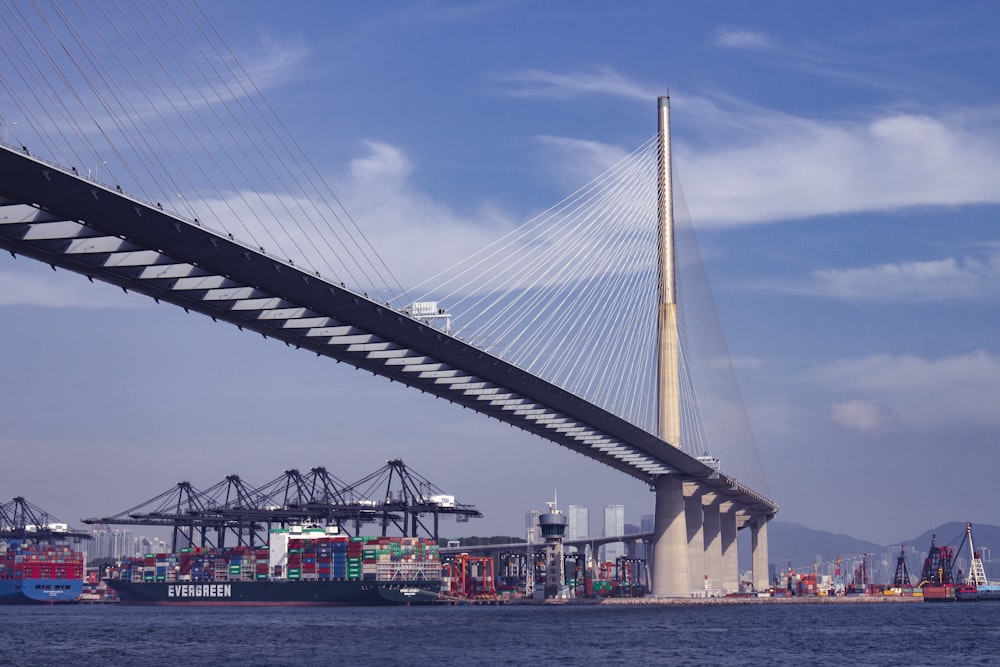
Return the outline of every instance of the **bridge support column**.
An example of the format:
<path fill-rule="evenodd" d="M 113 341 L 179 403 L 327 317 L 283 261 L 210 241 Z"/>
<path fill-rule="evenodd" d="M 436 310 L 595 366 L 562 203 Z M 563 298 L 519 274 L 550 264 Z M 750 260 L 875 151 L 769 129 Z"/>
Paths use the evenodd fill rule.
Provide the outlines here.
<path fill-rule="evenodd" d="M 705 588 L 704 549 L 705 544 L 704 540 L 702 506 L 702 493 L 695 484 L 684 484 L 685 502 L 685 517 L 688 558 L 688 565 L 690 580 L 690 590 L 692 594 L 703 597 Z"/>
<path fill-rule="evenodd" d="M 737 524 L 737 512 L 732 503 L 723 503 L 720 507 L 720 537 L 721 559 L 721 587 L 727 592 L 739 592 L 740 581 L 738 567 Z"/>
<path fill-rule="evenodd" d="M 704 568 L 707 579 L 706 585 L 708 590 L 714 593 L 723 590 L 722 572 L 721 519 L 718 499 L 714 499 L 703 504 L 704 557 Z"/>
<path fill-rule="evenodd" d="M 764 591 L 770 587 L 768 561 L 767 524 L 770 517 L 766 515 L 758 515 L 751 518 L 753 581 L 755 591 Z"/>
<path fill-rule="evenodd" d="M 654 596 L 663 597 L 689 597 L 690 587 L 685 520 L 685 503 L 682 482 L 674 475 L 663 475 L 655 481 L 655 505 L 653 547 L 653 567 L 652 590 Z"/>

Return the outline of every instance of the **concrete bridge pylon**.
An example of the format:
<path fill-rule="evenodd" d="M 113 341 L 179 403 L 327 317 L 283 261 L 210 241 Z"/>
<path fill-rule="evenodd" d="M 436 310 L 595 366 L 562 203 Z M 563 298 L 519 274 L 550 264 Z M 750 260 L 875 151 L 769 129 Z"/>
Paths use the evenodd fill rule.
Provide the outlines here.
<path fill-rule="evenodd" d="M 658 238 L 659 252 L 657 381 L 658 435 L 664 441 L 679 448 L 681 444 L 680 421 L 679 344 L 677 318 L 673 206 L 671 168 L 669 97 L 659 97 L 658 102 L 659 151 L 658 156 Z M 685 597 L 690 595 L 691 589 L 684 489 L 682 480 L 673 475 L 663 475 L 654 484 L 655 500 L 652 592 L 654 596 Z"/>
<path fill-rule="evenodd" d="M 705 494 L 697 482 L 686 481 L 675 474 L 665 474 L 656 479 L 652 487 L 656 495 L 654 525 L 652 594 L 659 597 L 687 597 L 693 594 L 705 594 L 706 576 L 713 591 L 737 591 L 739 586 L 736 531 L 738 510 L 727 503 L 720 503 L 715 494 Z M 669 97 L 659 97 L 658 102 L 659 149 L 658 154 L 658 276 L 657 395 L 658 437 L 678 449 L 682 446 L 680 397 L 679 336 L 677 312 L 675 235 L 673 203 Z M 766 589 L 768 582 L 767 526 L 768 514 L 748 516 L 753 548 L 754 586 L 756 590 Z"/>

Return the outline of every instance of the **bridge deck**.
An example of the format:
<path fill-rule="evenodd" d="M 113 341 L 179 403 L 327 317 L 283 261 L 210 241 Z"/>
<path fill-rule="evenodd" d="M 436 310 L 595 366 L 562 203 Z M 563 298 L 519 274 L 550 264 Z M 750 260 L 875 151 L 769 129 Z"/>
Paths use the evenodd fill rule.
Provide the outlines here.
<path fill-rule="evenodd" d="M 753 514 L 773 514 L 778 508 L 773 502 L 668 443 L 589 402 L 480 349 L 328 279 L 213 230 L 17 150 L 0 145 L 0 248 L 167 302 L 355 366 L 454 402 L 562 445 L 650 484 L 660 475 L 677 475 Z"/>

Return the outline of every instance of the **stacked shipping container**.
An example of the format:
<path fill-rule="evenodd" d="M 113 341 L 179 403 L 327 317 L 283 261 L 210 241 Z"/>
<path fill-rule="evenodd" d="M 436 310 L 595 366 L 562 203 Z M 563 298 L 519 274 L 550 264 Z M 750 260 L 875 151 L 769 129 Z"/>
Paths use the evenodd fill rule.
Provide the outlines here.
<path fill-rule="evenodd" d="M 124 561 L 119 573 L 121 579 L 133 582 L 222 582 L 276 580 L 408 580 L 419 579 L 436 581 L 441 578 L 441 566 L 438 545 L 432 540 L 404 537 L 352 537 L 330 534 L 322 530 L 300 530 L 276 529 L 271 531 L 271 545 L 263 548 L 239 547 L 223 549 L 182 549 L 178 554 L 147 554 L 143 557 Z"/>
<path fill-rule="evenodd" d="M 83 553 L 75 551 L 68 545 L 48 544 L 49 545 L 20 544 L 12 543 L 3 552 L 0 562 L 0 579 L 63 579 L 83 582 Z"/>

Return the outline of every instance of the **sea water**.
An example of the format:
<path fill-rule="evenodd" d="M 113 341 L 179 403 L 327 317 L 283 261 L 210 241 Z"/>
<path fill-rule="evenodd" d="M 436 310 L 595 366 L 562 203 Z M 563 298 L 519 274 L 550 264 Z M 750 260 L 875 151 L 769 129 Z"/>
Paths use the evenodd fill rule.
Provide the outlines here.
<path fill-rule="evenodd" d="M 935 604 L 915 603 L 614 606 L 491 606 L 352 608 L 312 607 L 133 607 L 116 605 L 29 607 L 0 607 L 0 665 L 343 665 L 431 667 L 438 665 L 670 665 L 686 666 L 787 665 L 913 666 L 920 665 L 1000 665 L 1000 602 Z"/>

